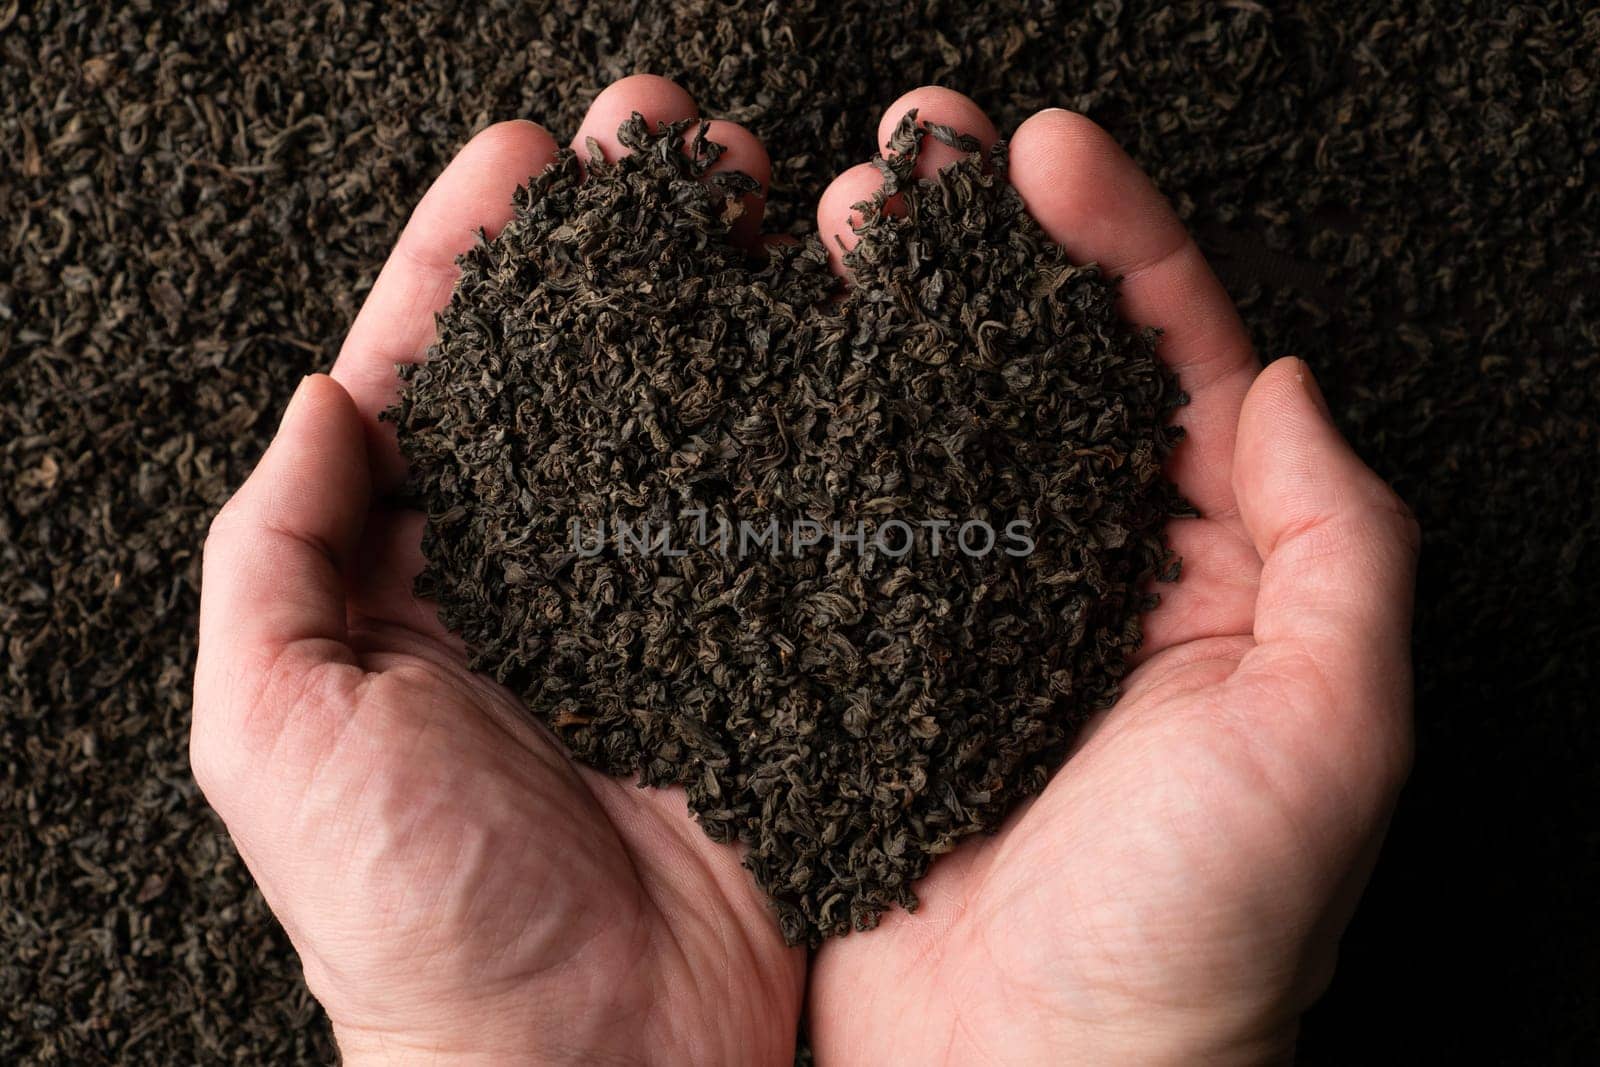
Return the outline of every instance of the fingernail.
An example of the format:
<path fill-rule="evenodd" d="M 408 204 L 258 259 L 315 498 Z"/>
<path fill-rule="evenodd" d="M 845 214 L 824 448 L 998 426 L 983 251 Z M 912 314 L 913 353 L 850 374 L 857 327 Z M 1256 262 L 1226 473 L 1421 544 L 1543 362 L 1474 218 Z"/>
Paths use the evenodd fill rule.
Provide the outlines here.
<path fill-rule="evenodd" d="M 1328 421 L 1332 421 L 1331 411 L 1324 395 L 1310 367 L 1304 360 L 1297 357 L 1290 357 L 1296 360 L 1296 377 L 1301 383 L 1312 403 Z"/>

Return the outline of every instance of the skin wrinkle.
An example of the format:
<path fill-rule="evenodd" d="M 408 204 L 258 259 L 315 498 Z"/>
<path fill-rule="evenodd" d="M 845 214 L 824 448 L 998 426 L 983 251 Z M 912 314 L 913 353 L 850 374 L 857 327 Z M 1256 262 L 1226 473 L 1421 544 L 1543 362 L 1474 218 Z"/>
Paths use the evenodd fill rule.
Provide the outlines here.
<path fill-rule="evenodd" d="M 464 641 L 443 629 L 438 618 L 438 605 L 415 594 L 413 576 L 422 569 L 423 561 L 420 545 L 426 517 L 417 511 L 374 512 L 364 531 L 359 556 L 363 565 L 351 569 L 347 613 L 351 627 L 359 620 L 374 626 L 385 624 L 384 634 L 408 640 L 411 635 L 432 639 L 435 647 L 447 654 L 442 663 L 458 663 L 467 653 Z M 395 599 L 403 600 L 397 615 L 384 609 L 396 607 Z M 346 640 L 356 641 L 354 632 Z"/>
<path fill-rule="evenodd" d="M 1292 831 L 1300 828 L 1292 815 L 1293 805 L 1272 802 L 1293 787 L 1292 782 L 1286 787 L 1281 775 L 1272 774 L 1273 760 L 1262 758 L 1260 746 L 1245 745 L 1244 749 L 1246 757 L 1243 761 L 1230 761 L 1224 771 L 1231 779 L 1248 778 L 1248 784 L 1237 792 L 1253 797 L 1257 817 L 1271 817 L 1288 825 Z M 1203 773 L 1197 760 L 1195 765 L 1174 767 L 1174 775 L 1183 781 L 1185 796 L 1169 816 L 1175 822 L 1185 822 L 1193 818 L 1193 809 L 1187 797 L 1201 795 L 1212 786 L 1210 773 Z M 1218 865 L 1223 858 L 1214 852 L 1188 857 L 1189 868 L 1205 878 L 1222 881 L 1224 872 Z M 1290 838 L 1306 836 L 1291 832 Z M 1247 736 L 1246 731 L 1241 730 L 1240 735 Z"/>
<path fill-rule="evenodd" d="M 632 884 L 637 887 L 637 900 L 640 906 L 635 911 L 641 917 L 636 920 L 636 927 L 643 930 L 640 945 L 658 943 L 657 938 L 665 936 L 672 950 L 681 961 L 692 960 L 695 954 L 687 951 L 674 926 L 650 889 L 645 867 L 640 864 L 633 845 L 624 834 L 616 834 L 616 840 L 632 874 Z M 594 789 L 587 775 L 580 773 L 577 777 L 597 805 L 606 810 L 611 807 Z M 656 921 L 647 925 L 642 918 L 647 909 Z M 653 954 L 641 947 L 638 951 L 641 959 Z M 651 1014 L 650 1008 L 645 1008 L 646 1014 Z"/>
<path fill-rule="evenodd" d="M 241 516 L 235 523 L 242 528 L 236 531 L 224 529 L 218 541 L 215 524 L 206 548 L 212 559 L 232 562 L 237 559 L 253 560 L 260 557 L 278 558 L 284 555 L 295 555 L 294 548 L 307 549 L 318 554 L 319 559 L 330 565 L 326 568 L 312 568 L 308 575 L 317 580 L 325 592 L 339 588 L 337 558 L 328 544 L 315 535 L 276 528 L 261 523 L 245 524 Z M 336 635 L 317 635 L 343 640 L 341 633 Z M 241 536 L 254 533 L 254 537 L 243 536 L 244 543 L 239 543 Z"/>
<path fill-rule="evenodd" d="M 1247 361 L 1221 366 L 1208 376 L 1194 374 L 1195 367 L 1208 366 L 1216 360 L 1201 355 L 1189 361 L 1168 361 L 1168 365 L 1178 374 L 1184 389 L 1192 396 L 1210 391 L 1232 378 L 1248 372 L 1253 375 L 1254 369 L 1251 364 L 1254 358 L 1252 353 Z M 1217 518 L 1226 517 L 1226 510 L 1213 509 Z M 1237 515 L 1237 504 L 1227 506 L 1233 515 Z"/>
<path fill-rule="evenodd" d="M 448 910 L 445 905 L 449 887 L 445 880 L 439 878 L 437 873 L 463 869 L 462 859 L 465 846 L 465 834 L 455 832 L 445 840 L 443 849 L 429 848 L 421 849 L 426 858 L 413 881 L 432 888 L 431 893 L 420 901 L 420 908 L 403 898 L 394 912 L 401 913 L 414 909 L 430 916 L 442 916 Z M 429 833 L 423 823 L 434 811 L 414 806 L 409 812 L 397 839 L 399 847 L 393 850 L 403 854 L 415 850 L 418 841 L 437 843 L 437 835 Z M 448 956 L 452 947 L 448 942 L 440 941 L 430 945 L 424 940 L 424 951 L 419 961 L 425 965 L 432 965 L 440 957 Z M 469 900 L 480 889 L 481 881 L 466 889 Z M 451 920 L 460 918 L 458 913 L 450 915 Z"/>
<path fill-rule="evenodd" d="M 362 810 L 355 831 L 350 834 L 350 842 L 340 858 L 341 869 L 347 869 L 355 864 L 359 844 L 366 839 L 366 827 L 375 817 L 375 813 L 369 810 Z M 369 764 L 356 785 L 356 795 L 365 795 L 378 769 L 375 764 Z"/>
<path fill-rule="evenodd" d="M 1302 766 L 1272 774 L 1272 762 L 1253 754 L 1252 759 L 1266 785 L 1257 795 L 1271 797 L 1278 802 L 1272 805 L 1290 827 L 1289 839 L 1306 859 L 1296 866 L 1300 870 L 1315 870 L 1319 865 L 1315 860 L 1327 850 L 1318 851 L 1313 845 L 1317 842 L 1326 842 L 1328 835 L 1306 827 L 1307 823 L 1321 814 L 1321 808 L 1304 811 L 1298 821 L 1295 816 L 1298 806 L 1291 802 L 1294 795 L 1306 787 Z M 1319 792 L 1341 794 L 1344 804 L 1329 804 L 1328 808 L 1360 812 L 1366 805 L 1364 797 L 1353 792 L 1347 775 L 1334 774 L 1322 776 L 1317 783 Z M 1305 715 L 1303 709 L 1295 708 L 1296 714 Z M 1319 671 L 1314 674 L 1321 681 Z"/>
<path fill-rule="evenodd" d="M 547 974 L 564 974 L 582 976 L 582 965 L 580 961 L 598 950 L 598 945 L 610 932 L 605 925 L 596 923 L 590 934 L 569 949 L 536 970 L 528 973 L 529 977 L 540 977 Z M 627 966 L 627 970 L 636 972 L 654 969 L 644 966 L 649 954 L 644 946 L 648 938 L 647 933 L 643 935 L 630 935 L 625 944 L 636 947 L 635 954 Z M 647 931 L 645 908 L 629 909 L 635 917 L 635 929 Z"/>
<path fill-rule="evenodd" d="M 430 911 L 452 911 L 465 921 L 466 930 L 478 929 L 485 920 L 480 916 L 474 921 L 473 917 L 489 882 L 488 877 L 480 877 L 473 880 L 462 899 L 447 909 L 445 899 L 440 899 Z M 458 833 L 454 835 L 455 849 L 450 862 L 440 864 L 445 870 L 478 869 L 480 864 L 465 862 L 474 849 L 467 833 Z M 471 961 L 471 968 L 475 977 L 481 981 L 485 964 L 491 961 L 493 956 Z M 512 974 L 505 977 L 504 981 L 509 983 L 523 976 Z M 441 898 L 446 897 L 447 890 L 442 886 L 436 891 Z M 503 951 L 504 940 L 496 947 L 496 951 Z M 495 944 L 491 937 L 490 944 Z"/>
<path fill-rule="evenodd" d="M 281 647 L 268 660 L 266 666 L 260 673 L 255 697 L 245 702 L 246 709 L 240 717 L 239 734 L 245 740 L 238 746 L 243 750 L 236 755 L 253 758 L 252 746 L 265 740 L 268 746 L 266 755 L 269 761 L 280 745 L 290 716 L 314 681 L 314 675 L 301 668 L 291 671 L 285 665 L 286 661 L 297 659 L 295 653 L 303 649 L 303 642 L 292 642 Z M 202 729 L 199 734 L 203 741 L 201 750 L 209 752 L 209 746 L 229 738 L 217 738 L 212 729 Z M 268 719 L 271 734 L 265 739 L 252 737 L 260 730 L 254 725 L 263 718 Z M 269 715 L 264 710 L 268 704 L 285 703 L 290 714 L 281 713 Z M 218 781 L 225 781 L 230 773 L 241 773 L 238 767 L 217 768 L 222 773 Z M 275 698 L 288 685 L 293 686 L 293 695 L 285 702 Z M 201 758 L 202 773 L 209 780 L 209 761 Z M 309 638 L 305 642 L 321 643 L 325 639 Z"/>
<path fill-rule="evenodd" d="M 1016 987 L 1016 983 L 1010 980 L 1002 955 L 996 951 L 992 941 L 992 932 L 999 927 L 985 925 L 979 929 L 979 943 L 981 951 L 988 960 L 992 974 L 1008 976 L 1005 987 L 1008 992 Z M 1048 1014 L 1048 1004 L 1038 996 L 1038 990 L 1024 987 L 1024 997 L 1040 1010 L 1042 1016 Z M 964 1014 L 957 1014 L 958 1022 L 967 1033 L 969 1043 L 976 1047 L 980 1046 L 976 1036 L 971 1030 Z"/>
<path fill-rule="evenodd" d="M 1291 668 L 1293 672 L 1290 676 L 1315 687 L 1315 692 L 1301 701 L 1307 709 L 1300 713 L 1308 718 L 1316 716 L 1316 709 L 1334 706 L 1341 688 L 1322 661 L 1304 650 L 1291 648 L 1287 655 L 1299 657 L 1299 662 Z M 1408 730 L 1403 730 L 1401 739 L 1386 739 L 1376 747 L 1380 757 L 1389 757 L 1380 760 L 1381 775 L 1378 780 L 1385 786 L 1379 792 L 1380 796 L 1393 797 L 1408 774 L 1411 760 L 1411 749 Z M 1345 800 L 1352 810 L 1361 810 L 1363 794 L 1354 787 L 1361 781 L 1371 782 L 1370 775 L 1335 775 L 1335 783 L 1348 783 L 1350 788 Z M 1272 646 L 1263 646 L 1262 657 L 1269 654 Z M 1387 717 L 1379 721 L 1380 726 L 1386 725 L 1393 720 Z M 1248 677 L 1242 672 L 1237 677 Z"/>
<path fill-rule="evenodd" d="M 1189 680 L 1195 673 L 1204 673 L 1206 668 L 1224 668 L 1231 675 L 1248 651 L 1256 647 L 1254 639 L 1246 634 L 1223 634 L 1187 642 L 1176 654 L 1148 661 L 1151 670 L 1143 672 L 1143 665 L 1130 675 L 1123 697 L 1133 702 L 1151 701 L 1159 703 L 1180 695 L 1187 695 L 1194 687 Z M 1208 686 L 1215 683 L 1208 677 L 1201 685 Z"/>
<path fill-rule="evenodd" d="M 474 704 L 483 714 L 486 722 L 515 746 L 528 753 L 546 766 L 569 776 L 573 771 L 565 759 L 553 758 L 550 746 L 556 742 L 535 723 L 526 719 L 517 711 L 509 711 L 503 707 L 506 699 L 503 693 L 476 674 L 455 675 L 443 670 L 443 664 L 431 662 L 419 663 L 409 657 L 383 670 L 370 673 L 365 684 L 389 684 L 398 671 L 413 667 L 419 669 L 428 682 L 450 688 Z M 525 732 L 514 728 L 524 722 L 547 744 L 530 744 Z M 410 635 L 417 637 L 425 647 L 431 642 L 427 635 Z"/>
<path fill-rule="evenodd" d="M 1121 281 L 1124 286 L 1137 284 L 1140 279 L 1167 265 L 1169 261 L 1192 250 L 1198 255 L 1198 251 L 1188 233 L 1180 228 L 1171 246 L 1139 260 L 1121 267 Z"/>
<path fill-rule="evenodd" d="M 1121 974 L 1123 983 L 1120 989 L 1113 987 L 1112 991 L 1123 1000 L 1131 1003 L 1135 1001 L 1134 991 L 1125 974 L 1115 963 L 1119 954 L 1112 950 L 1109 940 L 1110 930 L 1093 921 L 1086 921 L 1087 902 L 1074 899 L 1068 903 L 1069 914 L 1077 915 L 1081 921 L 1070 924 L 1062 922 L 1063 928 L 1070 928 L 1074 938 L 1093 947 L 1092 959 L 1108 965 L 1113 978 Z M 1075 988 L 1070 991 L 1071 1000 L 1081 1000 L 1086 992 L 1091 999 L 1093 1011 L 1077 1013 L 1079 1018 L 1102 1023 L 1110 1013 L 1105 1008 L 1106 996 L 1096 996 L 1093 987 L 1087 990 Z"/>
<path fill-rule="evenodd" d="M 348 641 L 360 664 L 371 674 L 383 674 L 388 669 L 407 663 L 416 663 L 419 669 L 427 672 L 431 679 L 464 692 L 469 690 L 450 677 L 447 668 L 455 657 L 450 649 L 432 635 L 419 634 L 404 625 L 362 613 L 356 613 L 350 625 Z M 398 652 L 392 649 L 393 643 L 410 646 Z"/>
<path fill-rule="evenodd" d="M 1183 521 L 1168 531 L 1169 546 L 1183 559 L 1183 578 L 1173 586 L 1153 582 L 1149 590 L 1162 597 L 1157 612 L 1145 618 L 1145 641 L 1131 659 L 1138 666 L 1172 645 L 1248 631 L 1261 567 L 1260 559 L 1241 527 L 1238 531 L 1205 519 Z"/>
<path fill-rule="evenodd" d="M 646 895 L 650 897 L 652 906 L 661 920 L 654 929 L 653 939 L 659 942 L 663 937 L 668 941 L 680 964 L 687 965 L 696 957 L 674 923 L 667 917 L 672 909 L 662 907 L 646 889 Z M 670 1013 L 663 1019 L 666 1029 L 677 1036 L 680 1047 L 687 1049 L 695 1043 L 693 1032 L 685 1033 L 685 1029 L 693 1026 L 692 1021 L 676 1013 Z M 696 991 L 700 990 L 702 978 L 698 968 L 686 966 L 691 984 Z M 662 1005 L 662 1001 L 653 998 L 645 1010 L 648 1016 L 659 1019 L 663 1018 L 658 1010 Z M 697 1003 L 710 1003 L 703 998 L 696 998 Z M 722 1052 L 727 1057 L 727 1049 Z"/>
<path fill-rule="evenodd" d="M 546 971 L 549 969 L 561 968 L 566 965 L 571 958 L 575 957 L 585 949 L 589 943 L 598 937 L 603 936 L 603 928 L 597 928 L 589 939 L 574 946 L 570 953 L 564 957 L 553 961 L 539 972 Z M 463 837 L 458 843 L 458 850 L 453 860 L 447 864 L 442 864 L 446 869 L 450 869 L 459 865 L 459 856 L 461 856 L 461 849 L 465 842 Z M 466 910 L 470 910 L 470 902 L 474 901 L 478 886 L 482 886 L 482 880 L 469 895 L 469 900 L 466 905 Z M 518 982 L 518 976 L 506 976 L 501 982 Z M 440 945 L 440 950 L 448 950 L 448 945 Z M 536 976 L 537 972 L 530 976 Z"/>
<path fill-rule="evenodd" d="M 726 916 L 741 911 L 740 902 L 731 897 L 722 877 L 708 865 L 704 856 L 692 847 L 693 842 L 684 840 L 684 827 L 671 824 L 688 862 L 700 867 L 706 882 L 717 892 L 721 907 L 711 907 L 717 930 L 717 939 L 722 948 L 721 958 L 727 960 L 735 957 L 735 952 L 731 951 Z M 673 936 L 673 946 L 684 959 L 691 958 L 668 916 L 671 910 L 658 907 L 658 913 Z M 742 958 L 758 960 L 761 956 L 741 926 L 736 930 Z M 704 910 L 706 902 L 699 900 L 680 901 L 687 915 L 696 916 Z M 724 988 L 731 991 L 731 972 L 724 969 Z M 694 832 L 696 828 L 689 824 L 687 832 Z M 737 1003 L 737 998 L 730 998 L 727 1003 Z"/>
<path fill-rule="evenodd" d="M 448 297 L 448 293 L 454 286 L 458 272 L 453 259 L 447 264 L 440 263 L 402 239 L 395 247 L 395 252 L 411 267 L 412 287 L 410 298 L 405 302 L 415 318 L 422 318 L 414 309 L 432 309 L 442 306 L 441 293 Z M 391 352 L 391 362 L 411 362 L 423 356 L 433 340 L 431 329 L 424 340 L 419 332 L 416 342 L 403 345 Z M 479 227 L 468 227 L 462 232 L 475 238 L 480 231 Z M 429 296 L 426 300 L 421 297 L 425 290 Z"/>
<path fill-rule="evenodd" d="M 363 674 L 359 679 L 351 679 L 350 672 L 357 669 L 345 664 L 326 663 L 305 671 L 303 677 L 307 688 L 322 675 L 334 668 L 340 669 L 339 688 L 349 688 L 350 712 L 339 720 L 333 732 L 305 770 L 300 802 L 304 803 L 307 794 L 313 789 L 328 763 L 336 758 L 354 727 L 357 719 L 368 706 L 357 694 L 367 683 L 371 676 Z M 267 762 L 272 763 L 279 755 L 292 727 L 290 722 L 307 702 L 302 691 L 300 697 L 289 705 L 289 714 L 284 717 L 274 745 Z"/>
<path fill-rule="evenodd" d="M 589 935 L 581 940 L 567 952 L 551 961 L 548 965 L 540 968 L 533 968 L 521 973 L 521 978 L 535 978 L 546 972 L 576 969 L 576 960 L 590 953 L 606 933 L 604 927 L 597 924 Z M 523 940 L 534 936 L 535 930 L 531 925 L 525 925 L 516 935 L 515 944 L 520 945 Z M 539 898 L 539 893 L 535 891 L 539 886 L 530 887 L 529 899 L 536 902 Z M 514 955 L 513 946 L 502 941 L 505 956 Z"/>
<path fill-rule="evenodd" d="M 982 1058 L 981 1062 L 987 1064 L 1005 1064 L 1004 1060 L 996 1059 L 977 1038 L 967 1020 L 967 1013 L 964 1006 L 958 1002 L 954 1010 L 949 1046 L 953 1051 L 957 1036 L 964 1037 L 968 1048 Z"/>

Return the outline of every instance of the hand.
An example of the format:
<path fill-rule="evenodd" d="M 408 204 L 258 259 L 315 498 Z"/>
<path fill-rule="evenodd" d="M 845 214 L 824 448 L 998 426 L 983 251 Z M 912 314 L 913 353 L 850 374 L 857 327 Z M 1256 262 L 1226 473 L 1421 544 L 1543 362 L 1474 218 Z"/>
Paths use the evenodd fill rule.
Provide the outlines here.
<path fill-rule="evenodd" d="M 933 868 L 918 915 L 891 914 L 880 932 L 828 945 L 818 957 L 809 1025 L 822 1060 L 1036 1059 L 1260 1055 L 1288 1046 L 1298 1011 L 1316 995 L 1408 760 L 1406 637 L 1414 529 L 1393 497 L 1341 444 L 1293 361 L 1260 376 L 1233 310 L 1167 208 L 1103 134 L 1075 115 L 1043 113 L 1017 133 L 1012 176 L 1037 218 L 1073 252 L 1124 273 L 1128 316 L 1168 327 L 1164 348 L 1194 398 L 1173 476 L 1208 518 L 1173 527 L 1189 571 L 1151 621 L 1147 657 L 1114 711 L 1093 727 L 1068 769 L 996 838 L 971 843 Z M 347 1056 L 441 1051 L 488 1060 L 643 1055 L 662 1060 L 760 1062 L 788 1056 L 804 972 L 803 955 L 786 949 L 731 850 L 708 844 L 671 793 L 646 792 L 568 764 L 509 694 L 466 671 L 462 651 L 409 594 L 420 519 L 368 511 L 372 495 L 396 485 L 404 464 L 373 416 L 393 398 L 392 362 L 421 359 L 472 231 L 503 224 L 512 186 L 544 165 L 554 144 L 532 124 L 504 124 L 470 144 L 421 204 L 350 335 L 332 381 L 308 379 L 259 471 L 219 518 L 208 552 L 193 752 L 197 774 L 305 960 L 308 982 L 328 1009 Z M 614 127 L 632 109 L 658 121 L 691 116 L 694 103 L 668 82 L 635 77 L 603 93 L 580 131 L 615 152 Z M 907 109 L 993 139 L 993 128 L 964 97 L 926 89 L 892 106 L 885 125 Z M 818 212 L 824 235 L 844 234 L 848 204 L 871 193 L 877 176 L 857 167 L 831 187 Z M 711 136 L 731 146 L 720 163 L 768 179 L 765 154 L 743 129 L 718 123 Z M 753 237 L 761 206 L 756 200 L 740 236 Z"/>
<path fill-rule="evenodd" d="M 689 818 L 681 792 L 650 790 L 573 765 L 512 694 L 467 669 L 464 650 L 410 593 L 420 562 L 421 515 L 384 510 L 378 500 L 404 477 L 394 438 L 375 418 L 396 396 L 395 362 L 422 360 L 454 281 L 456 255 L 509 219 L 513 189 L 546 166 L 557 146 L 541 127 L 516 121 L 488 128 L 463 149 L 418 206 L 351 331 L 332 375 L 302 382 L 261 465 L 215 520 L 206 548 L 191 754 L 195 775 L 302 958 L 308 985 L 327 1010 L 346 1061 L 553 1062 L 790 1063 L 804 986 L 805 952 L 784 947 L 773 918 L 733 849 L 712 843 Z M 635 109 L 654 122 L 693 116 L 694 102 L 661 78 L 629 78 L 600 94 L 575 143 L 592 136 L 614 155 L 618 124 Z M 730 146 L 718 166 L 742 168 L 766 184 L 770 169 L 759 145 L 739 127 L 714 122 L 711 137 Z M 754 197 L 744 232 L 754 235 L 761 203 Z"/>
<path fill-rule="evenodd" d="M 1305 364 L 1284 358 L 1261 372 L 1235 310 L 1182 225 L 1135 164 L 1090 120 L 1061 110 L 1030 117 L 1010 141 L 1010 177 L 1036 220 L 1075 257 L 1123 277 L 1122 306 L 1129 320 L 1166 329 L 1160 350 L 1193 400 L 1179 415 L 1189 432 L 1168 471 L 1203 518 L 1174 522 L 1169 531 L 1185 571 L 1146 622 L 1146 645 L 1118 703 L 1091 725 L 1049 787 L 990 838 L 971 841 L 937 863 L 918 888 L 920 910 L 887 914 L 878 932 L 827 943 L 814 958 L 807 1020 L 819 1064 L 1254 1063 L 1290 1055 L 1299 1016 L 1329 982 L 1338 939 L 1368 874 L 1411 755 L 1409 631 L 1418 530 L 1405 507 L 1342 441 Z M 905 110 L 994 142 L 995 128 L 970 100 L 942 89 L 919 89 L 890 106 L 879 129 L 882 143 Z M 847 207 L 878 188 L 876 171 L 860 166 L 844 173 L 821 199 L 820 231 L 850 239 Z M 918 170 L 947 162 L 949 150 L 926 141 Z"/>

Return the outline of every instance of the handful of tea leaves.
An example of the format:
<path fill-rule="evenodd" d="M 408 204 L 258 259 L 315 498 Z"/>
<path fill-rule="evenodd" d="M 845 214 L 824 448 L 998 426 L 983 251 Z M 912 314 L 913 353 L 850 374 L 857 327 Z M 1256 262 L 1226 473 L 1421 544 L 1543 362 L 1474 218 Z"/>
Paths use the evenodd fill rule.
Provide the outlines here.
<path fill-rule="evenodd" d="M 684 785 L 691 809 L 711 838 L 748 845 L 746 860 L 792 944 L 872 926 L 890 903 L 915 908 L 913 886 L 934 859 L 973 833 L 994 830 L 1018 800 L 1043 788 L 1087 715 L 1113 702 L 1156 578 L 1177 577 L 1161 532 L 1168 517 L 1188 512 L 1161 470 L 1181 431 L 1166 421 L 1183 396 L 1155 353 L 1156 331 L 1127 326 L 1115 315 L 1115 286 L 1093 266 L 1076 266 L 1041 232 L 1005 179 L 1003 145 L 984 163 L 973 142 L 937 126 L 928 133 L 968 152 L 934 181 L 912 180 L 919 133 L 909 114 L 895 134 L 882 193 L 866 205 L 842 301 L 820 242 L 772 249 L 759 267 L 726 240 L 748 177 L 706 173 L 720 149 L 683 124 L 651 130 L 636 116 L 619 131 L 632 153 L 613 165 L 591 158 L 586 180 L 570 150 L 518 192 L 514 220 L 468 253 L 427 363 L 402 368 L 405 393 L 391 412 L 428 525 L 418 588 L 471 647 L 473 665 L 518 692 L 579 760 L 649 785 Z"/>

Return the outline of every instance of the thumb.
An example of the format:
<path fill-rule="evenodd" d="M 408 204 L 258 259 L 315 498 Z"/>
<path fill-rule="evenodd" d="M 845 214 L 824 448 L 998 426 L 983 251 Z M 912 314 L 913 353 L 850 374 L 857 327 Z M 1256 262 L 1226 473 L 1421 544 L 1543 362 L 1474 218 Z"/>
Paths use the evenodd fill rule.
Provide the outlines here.
<path fill-rule="evenodd" d="M 348 393 L 331 378 L 315 374 L 300 383 L 274 439 L 254 472 L 214 519 L 204 549 L 198 650 L 191 735 L 191 764 L 204 790 L 236 778 L 234 769 L 271 749 L 293 696 L 305 688 L 305 678 L 314 666 L 347 659 L 345 590 L 340 571 L 355 550 L 368 512 L 371 486 L 362 420 Z M 274 700 L 267 690 L 276 682 L 283 691 Z M 256 714 L 256 704 L 267 705 L 271 714 Z"/>
<path fill-rule="evenodd" d="M 1308 366 L 1297 358 L 1283 358 L 1268 366 L 1252 385 L 1241 410 L 1233 471 L 1234 489 L 1243 521 L 1263 562 L 1254 621 L 1255 650 L 1240 667 L 1246 672 L 1313 683 L 1329 701 L 1324 713 L 1341 721 L 1320 723 L 1321 728 L 1363 737 L 1392 768 L 1397 785 L 1409 765 L 1411 680 L 1410 643 L 1413 591 L 1420 540 L 1418 525 L 1400 498 L 1358 457 L 1337 430 Z"/>

